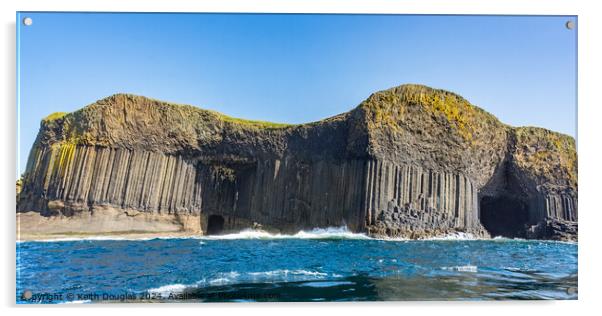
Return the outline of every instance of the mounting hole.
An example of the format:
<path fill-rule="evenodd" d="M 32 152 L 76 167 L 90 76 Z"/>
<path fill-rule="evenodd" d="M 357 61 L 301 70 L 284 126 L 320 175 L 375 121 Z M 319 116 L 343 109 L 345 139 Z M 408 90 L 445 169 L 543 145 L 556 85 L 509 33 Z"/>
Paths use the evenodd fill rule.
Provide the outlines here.
<path fill-rule="evenodd" d="M 572 30 L 574 27 L 575 26 L 573 21 L 567 21 L 565 25 L 567 29 Z"/>
<path fill-rule="evenodd" d="M 28 17 L 25 17 L 23 20 L 23 24 L 26 26 L 30 26 L 34 23 L 33 22 L 32 18 Z"/>

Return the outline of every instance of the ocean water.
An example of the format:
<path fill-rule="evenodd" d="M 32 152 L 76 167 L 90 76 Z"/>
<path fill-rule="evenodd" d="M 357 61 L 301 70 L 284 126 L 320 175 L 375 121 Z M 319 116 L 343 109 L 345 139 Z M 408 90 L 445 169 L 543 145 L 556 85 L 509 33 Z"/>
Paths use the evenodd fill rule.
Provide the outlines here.
<path fill-rule="evenodd" d="M 428 240 L 381 240 L 347 232 L 344 228 L 305 231 L 289 236 L 247 231 L 231 235 L 184 239 L 172 238 L 137 240 L 112 238 L 70 239 L 54 241 L 17 242 L 17 303 L 85 303 L 114 302 L 237 302 L 260 301 L 346 301 L 401 300 L 488 300 L 511 299 L 577 299 L 577 243 L 517 240 L 498 238 L 490 240 L 472 240 L 466 234 Z"/>

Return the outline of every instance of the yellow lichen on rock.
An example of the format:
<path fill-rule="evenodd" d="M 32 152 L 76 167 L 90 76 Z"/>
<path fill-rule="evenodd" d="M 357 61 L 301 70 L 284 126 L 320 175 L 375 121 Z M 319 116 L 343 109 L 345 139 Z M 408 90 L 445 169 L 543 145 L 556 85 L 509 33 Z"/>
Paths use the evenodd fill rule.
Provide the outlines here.
<path fill-rule="evenodd" d="M 558 179 L 567 178 L 571 185 L 577 185 L 577 156 L 574 139 L 572 137 L 540 128 L 532 127 L 522 127 L 515 129 L 517 148 L 515 156 L 515 160 L 520 166 L 526 170 L 530 170 L 535 176 L 553 179 Z"/>
<path fill-rule="evenodd" d="M 58 158 L 55 162 L 54 169 L 55 171 L 60 173 L 61 177 L 65 175 L 70 165 L 74 158 L 75 152 L 76 144 L 72 142 L 64 142 L 58 143 L 53 145 L 53 150 L 57 150 L 58 154 Z"/>
<path fill-rule="evenodd" d="M 408 85 L 405 89 L 405 93 L 402 94 L 404 100 L 412 103 L 419 104 L 436 114 L 443 116 L 457 131 L 465 141 L 472 142 L 475 127 L 472 121 L 475 115 L 475 107 L 471 105 L 468 101 L 450 92 L 441 90 L 437 90 L 421 86 Z"/>
<path fill-rule="evenodd" d="M 390 90 L 375 94 L 366 100 L 363 105 L 367 112 L 367 115 L 372 118 L 368 123 L 368 128 L 381 127 L 388 127 L 398 132 L 400 129 L 399 121 L 403 120 L 404 116 L 404 107 L 400 105 L 400 97 Z"/>
<path fill-rule="evenodd" d="M 451 92 L 419 85 L 408 84 L 375 93 L 360 105 L 367 111 L 371 120 L 368 127 L 387 127 L 400 132 L 401 123 L 406 117 L 407 107 L 420 106 L 428 113 L 443 118 L 456 133 L 467 143 L 474 145 L 475 135 L 483 121 L 498 121 L 490 115 L 471 104 L 463 98 Z"/>

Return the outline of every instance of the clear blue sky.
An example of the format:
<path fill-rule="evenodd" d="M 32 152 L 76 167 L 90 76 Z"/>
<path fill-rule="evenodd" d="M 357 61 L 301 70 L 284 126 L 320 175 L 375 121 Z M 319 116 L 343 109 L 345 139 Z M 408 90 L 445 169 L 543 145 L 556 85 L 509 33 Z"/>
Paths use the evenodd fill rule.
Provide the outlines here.
<path fill-rule="evenodd" d="M 576 136 L 576 30 L 567 30 L 565 23 L 574 17 L 485 16 L 321 15 L 181 14 L 21 13 L 17 18 L 20 76 L 20 155 L 18 173 L 24 171 L 28 154 L 43 117 L 55 111 L 70 112 L 114 93 L 125 92 L 216 110 L 235 117 L 293 123 L 314 121 L 352 109 L 373 92 L 406 83 L 418 83 L 453 91 L 495 115 L 506 123 L 517 126 L 539 126 Z M 26 16 L 33 18 L 33 26 L 24 26 L 20 21 Z"/>

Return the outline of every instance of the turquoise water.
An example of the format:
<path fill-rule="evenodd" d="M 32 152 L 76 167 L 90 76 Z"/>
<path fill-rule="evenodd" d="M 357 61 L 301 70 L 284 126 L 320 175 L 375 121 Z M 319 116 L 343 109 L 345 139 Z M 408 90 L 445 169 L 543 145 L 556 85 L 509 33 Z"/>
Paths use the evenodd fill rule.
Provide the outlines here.
<path fill-rule="evenodd" d="M 572 243 L 499 239 L 489 240 L 440 240 L 400 241 L 378 240 L 355 234 L 299 234 L 295 236 L 272 236 L 265 234 L 244 233 L 230 236 L 196 239 L 106 240 L 70 240 L 46 242 L 17 242 L 17 289 L 16 298 L 18 303 L 45 303 L 122 301 L 131 302 L 150 301 L 173 302 L 234 301 L 342 301 L 387 300 L 480 300 L 503 299 L 577 299 L 577 245 Z M 25 292 L 32 295 L 29 300 L 22 297 Z"/>

